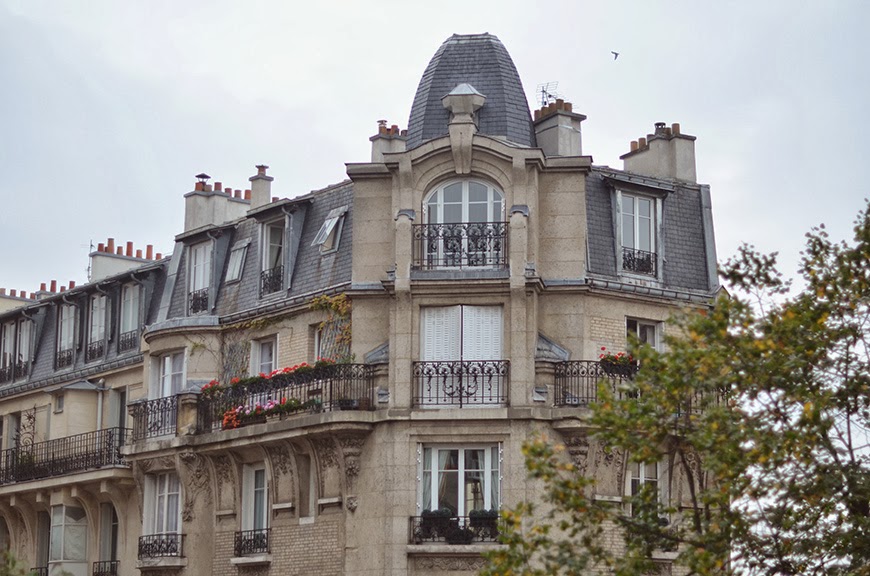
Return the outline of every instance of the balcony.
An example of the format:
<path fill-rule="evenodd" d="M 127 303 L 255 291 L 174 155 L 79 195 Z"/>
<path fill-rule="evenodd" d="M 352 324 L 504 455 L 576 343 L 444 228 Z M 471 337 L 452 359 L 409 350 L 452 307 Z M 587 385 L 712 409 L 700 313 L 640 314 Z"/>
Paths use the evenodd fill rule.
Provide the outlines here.
<path fill-rule="evenodd" d="M 47 566 L 43 567 L 35 567 L 31 568 L 29 572 L 29 576 L 49 576 L 49 570 Z"/>
<path fill-rule="evenodd" d="M 139 334 L 138 330 L 134 330 L 121 333 L 118 339 L 118 353 L 136 349 L 139 344 Z"/>
<path fill-rule="evenodd" d="M 604 382 L 618 390 L 624 382 L 632 379 L 637 370 L 636 365 L 626 366 L 609 366 L 603 365 L 598 361 L 577 360 L 560 362 L 555 367 L 555 397 L 554 402 L 556 406 L 585 406 L 598 401 L 598 387 L 600 382 Z"/>
<path fill-rule="evenodd" d="M 191 291 L 188 296 L 189 310 L 190 315 L 198 314 L 207 311 L 208 307 L 208 296 L 209 290 L 208 287 Z"/>
<path fill-rule="evenodd" d="M 17 380 L 20 379 L 26 378 L 29 372 L 29 363 L 26 361 L 20 361 L 14 364 L 14 373 L 13 378 Z"/>
<path fill-rule="evenodd" d="M 479 361 L 437 361 L 415 362 L 413 366 L 414 391 L 413 402 L 414 407 L 441 406 L 463 407 L 485 405 L 507 405 L 510 368 L 510 362 L 506 360 L 483 360 Z"/>
<path fill-rule="evenodd" d="M 279 373 L 268 379 L 256 378 L 223 388 L 207 395 L 202 393 L 198 400 L 198 428 L 202 433 L 222 429 L 224 413 L 240 406 L 265 406 L 269 401 L 285 403 L 290 401 L 294 407 L 288 413 L 315 412 L 338 410 L 373 410 L 375 401 L 372 370 L 372 366 L 361 364 L 336 364 L 329 366 L 287 374 Z"/>
<path fill-rule="evenodd" d="M 168 557 L 183 557 L 183 543 L 184 535 L 177 533 L 163 533 L 140 536 L 138 543 L 138 560 Z"/>
<path fill-rule="evenodd" d="M 283 288 L 283 282 L 284 270 L 283 266 L 279 265 L 267 270 L 262 270 L 260 277 L 260 295 L 261 297 L 281 291 Z"/>
<path fill-rule="evenodd" d="M 101 340 L 102 341 L 91 342 L 87 345 L 85 353 L 85 362 L 90 362 L 97 359 L 102 358 L 105 352 L 105 342 Z"/>
<path fill-rule="evenodd" d="M 120 451 L 130 431 L 124 428 L 110 428 L 97 431 L 65 437 L 4 450 L 0 454 L 0 484 L 61 476 L 82 471 L 113 466 L 124 466 L 126 463 Z"/>
<path fill-rule="evenodd" d="M 92 576 L 118 576 L 120 562 L 116 560 L 110 561 L 97 561 L 93 563 Z"/>
<path fill-rule="evenodd" d="M 67 349 L 65 350 L 59 350 L 56 352 L 55 363 L 55 368 L 59 369 L 68 367 L 72 365 L 74 360 L 74 349 Z"/>
<path fill-rule="evenodd" d="M 622 260 L 622 270 L 626 272 L 648 275 L 655 277 L 657 276 L 657 254 L 653 252 L 649 252 L 627 247 L 623 247 Z"/>
<path fill-rule="evenodd" d="M 259 529 L 235 532 L 234 541 L 234 557 L 240 557 L 257 554 L 270 554 L 270 531 L 269 527 L 264 529 Z"/>
<path fill-rule="evenodd" d="M 0 384 L 12 381 L 14 372 L 14 366 L 11 364 L 0 367 Z"/>
<path fill-rule="evenodd" d="M 507 264 L 507 222 L 470 222 L 466 223 L 432 224 L 413 225 L 414 249 L 413 266 L 418 269 L 465 268 L 505 268 Z"/>
<path fill-rule="evenodd" d="M 449 517 L 427 512 L 422 516 L 410 517 L 409 528 L 409 544 L 421 544 L 425 542 L 442 542 L 462 545 L 483 542 L 497 542 L 500 530 L 500 518 L 496 516 L 477 516 L 463 517 L 455 516 Z"/>
<path fill-rule="evenodd" d="M 177 396 L 170 396 L 139 402 L 131 405 L 131 413 L 134 423 L 132 437 L 133 441 L 175 434 L 177 425 Z"/>

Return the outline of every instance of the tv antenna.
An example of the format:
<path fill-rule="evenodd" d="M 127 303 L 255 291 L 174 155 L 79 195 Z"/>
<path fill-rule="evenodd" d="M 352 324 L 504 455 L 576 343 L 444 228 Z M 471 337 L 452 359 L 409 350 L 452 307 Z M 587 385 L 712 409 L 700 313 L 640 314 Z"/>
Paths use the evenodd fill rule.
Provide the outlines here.
<path fill-rule="evenodd" d="M 550 82 L 539 84 L 537 87 L 536 92 L 539 98 L 539 102 L 542 108 L 554 102 L 560 96 L 557 92 L 558 85 L 558 81 Z"/>

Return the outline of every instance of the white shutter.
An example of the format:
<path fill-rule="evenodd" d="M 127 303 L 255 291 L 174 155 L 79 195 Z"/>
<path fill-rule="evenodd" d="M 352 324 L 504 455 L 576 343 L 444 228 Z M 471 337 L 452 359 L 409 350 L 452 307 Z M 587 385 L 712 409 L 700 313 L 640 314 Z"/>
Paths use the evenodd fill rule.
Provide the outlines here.
<path fill-rule="evenodd" d="M 421 357 L 423 361 L 455 361 L 461 358 L 460 339 L 460 329 L 461 307 L 456 305 L 451 307 L 432 307 L 423 309 L 422 318 L 422 339 L 421 343 L 422 351 Z"/>
<path fill-rule="evenodd" d="M 463 306 L 462 335 L 462 360 L 500 360 L 502 356 L 502 308 L 498 306 Z"/>

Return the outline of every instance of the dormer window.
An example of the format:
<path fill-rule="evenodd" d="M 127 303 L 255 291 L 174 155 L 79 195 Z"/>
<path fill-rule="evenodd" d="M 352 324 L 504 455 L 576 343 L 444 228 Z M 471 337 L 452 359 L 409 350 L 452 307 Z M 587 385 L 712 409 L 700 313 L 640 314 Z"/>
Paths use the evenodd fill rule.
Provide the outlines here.
<path fill-rule="evenodd" d="M 228 283 L 240 281 L 244 265 L 246 254 L 250 239 L 246 239 L 235 243 L 230 253 L 226 277 L 225 281 Z"/>
<path fill-rule="evenodd" d="M 106 296 L 102 294 L 95 294 L 90 297 L 89 302 L 89 314 L 88 341 L 85 353 L 85 361 L 88 362 L 103 357 L 105 351 L 106 319 Z"/>
<path fill-rule="evenodd" d="M 337 251 L 340 238 L 343 226 L 344 216 L 347 210 L 347 206 L 343 206 L 330 211 L 312 243 L 312 246 L 319 246 L 322 254 L 324 254 Z"/>
<path fill-rule="evenodd" d="M 138 285 L 134 284 L 127 284 L 122 287 L 121 296 L 120 321 L 118 347 L 119 352 L 135 349 L 138 345 L 139 341 L 139 299 L 140 289 Z"/>
<path fill-rule="evenodd" d="M 260 288 L 260 297 L 281 291 L 284 287 L 284 259 L 285 221 L 282 219 L 264 224 L 263 228 L 262 251 L 263 255 Z"/>
<path fill-rule="evenodd" d="M 424 224 L 416 225 L 414 231 L 416 246 L 415 266 L 426 269 L 439 268 L 493 267 L 506 266 L 506 254 L 507 224 L 504 220 L 504 196 L 498 189 L 484 182 L 469 180 L 450 182 L 434 190 L 423 203 Z"/>
<path fill-rule="evenodd" d="M 76 306 L 72 304 L 62 304 L 59 308 L 58 331 L 55 365 L 56 369 L 66 368 L 72 366 L 74 359 L 76 312 Z"/>
<path fill-rule="evenodd" d="M 211 272 L 211 245 L 209 241 L 189 247 L 190 258 L 189 269 L 189 294 L 188 301 L 190 314 L 197 314 L 207 311 L 209 306 L 209 288 Z"/>
<path fill-rule="evenodd" d="M 619 269 L 625 273 L 657 277 L 658 272 L 657 228 L 659 209 L 659 200 L 654 197 L 617 191 L 617 208 L 619 212 L 618 223 L 619 228 L 618 235 L 620 242 L 619 246 L 618 261 Z"/>

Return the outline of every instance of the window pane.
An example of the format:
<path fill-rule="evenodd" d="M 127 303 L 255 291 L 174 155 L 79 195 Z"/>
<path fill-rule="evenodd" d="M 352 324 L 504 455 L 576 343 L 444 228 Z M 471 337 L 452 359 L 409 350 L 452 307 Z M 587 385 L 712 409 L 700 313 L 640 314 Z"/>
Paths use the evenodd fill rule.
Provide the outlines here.
<path fill-rule="evenodd" d="M 634 198 L 630 196 L 624 195 L 622 197 L 622 211 L 624 214 L 628 214 L 633 216 L 635 213 L 634 202 Z"/>
<path fill-rule="evenodd" d="M 83 561 L 86 559 L 87 539 L 87 525 L 69 525 L 64 528 L 64 535 L 63 552 L 64 560 L 79 561 Z"/>
<path fill-rule="evenodd" d="M 452 203 L 462 203 L 462 183 L 454 183 L 444 188 L 443 195 L 443 201 L 445 204 Z"/>
<path fill-rule="evenodd" d="M 254 484 L 253 488 L 254 492 L 253 505 L 254 509 L 253 520 L 253 529 L 262 529 L 266 527 L 266 497 L 265 474 L 265 469 L 254 470 Z"/>
<path fill-rule="evenodd" d="M 470 202 L 487 202 L 488 198 L 487 197 L 488 188 L 484 185 L 476 182 L 468 182 L 469 193 L 468 198 Z"/>
<path fill-rule="evenodd" d="M 634 227 L 634 219 L 631 215 L 623 213 L 622 218 L 622 246 L 629 248 L 635 248 Z"/>
<path fill-rule="evenodd" d="M 485 222 L 489 221 L 488 212 L 488 204 L 484 203 L 470 203 L 468 209 L 468 222 Z"/>
<path fill-rule="evenodd" d="M 640 217 L 649 218 L 651 217 L 651 200 L 643 198 L 638 198 L 637 201 L 638 214 Z"/>
<path fill-rule="evenodd" d="M 651 243 L 651 220 L 641 217 L 638 221 L 638 249 L 643 250 L 648 252 L 652 252 Z"/>
<path fill-rule="evenodd" d="M 439 471 L 438 476 L 438 508 L 449 508 L 454 515 L 459 509 L 459 501 L 458 494 L 459 490 L 458 463 L 458 450 L 439 450 L 438 455 L 439 459 L 438 466 Z"/>
<path fill-rule="evenodd" d="M 490 508 L 495 509 L 499 508 L 500 503 L 499 488 L 499 448 L 496 446 L 490 449 L 491 467 L 490 492 Z"/>
<path fill-rule="evenodd" d="M 443 208 L 443 223 L 462 223 L 462 204 L 445 204 Z"/>

